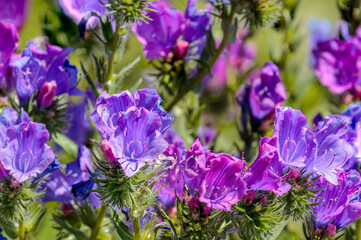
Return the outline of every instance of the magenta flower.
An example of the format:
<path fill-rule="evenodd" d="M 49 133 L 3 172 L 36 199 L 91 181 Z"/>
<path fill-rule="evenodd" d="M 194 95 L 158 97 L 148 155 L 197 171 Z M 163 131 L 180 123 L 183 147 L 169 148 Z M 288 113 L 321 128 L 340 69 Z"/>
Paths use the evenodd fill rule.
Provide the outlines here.
<path fill-rule="evenodd" d="M 49 146 L 45 144 L 49 138 L 49 134 L 44 124 L 32 122 L 26 112 L 22 110 L 21 115 L 16 122 L 17 123 L 9 122 L 13 124 L 6 123 L 11 126 L 6 128 L 5 124 L 1 126 L 6 129 L 5 140 L 0 149 L 0 161 L 5 169 L 19 182 L 23 182 L 43 172 L 54 159 L 55 155 Z M 11 114 L 12 110 L 5 110 L 5 114 Z M 11 121 L 15 120 L 11 117 Z M 3 133 L 4 129 L 1 130 Z"/>
<path fill-rule="evenodd" d="M 177 41 L 184 41 L 189 44 L 188 55 L 199 55 L 203 48 L 207 30 L 209 29 L 210 14 L 208 10 L 200 11 L 197 10 L 195 5 L 196 1 L 194 0 L 190 0 L 184 14 L 179 10 L 169 7 L 161 3 L 156 3 L 150 4 L 150 7 L 156 10 L 158 12 L 151 12 L 147 15 L 153 20 L 149 23 L 144 23 L 141 25 L 133 25 L 132 28 L 143 47 L 144 54 L 149 59 L 165 58 L 174 51 L 179 55 L 179 51 L 176 46 Z"/>
<path fill-rule="evenodd" d="M 27 13 L 27 8 L 30 1 L 28 0 L 10 0 L 12 1 L 4 0 L 0 0 L 1 9 L 0 12 L 0 22 L 7 24 L 14 24 L 18 30 L 19 29 L 20 29 L 24 23 Z"/>
<path fill-rule="evenodd" d="M 262 68 L 260 73 L 250 80 L 251 84 L 249 95 L 249 101 L 251 112 L 254 117 L 258 119 L 262 119 L 274 111 L 276 105 L 286 100 L 287 96 L 286 95 L 285 87 L 281 81 L 278 67 L 272 62 L 267 62 Z"/>
<path fill-rule="evenodd" d="M 185 156 L 183 172 L 185 184 L 188 188 L 189 192 L 192 197 L 198 197 L 199 201 L 206 204 L 208 208 L 218 209 L 226 211 L 230 211 L 232 205 L 236 203 L 246 195 L 246 185 L 242 178 L 245 162 L 241 160 L 226 154 L 214 154 L 203 150 L 199 140 L 196 140 L 192 146 L 189 149 Z"/>
<path fill-rule="evenodd" d="M 11 57 L 14 54 L 18 47 L 18 34 L 16 29 L 13 24 L 9 24 L 9 26 L 4 25 L 1 21 L 0 24 L 0 35 L 2 36 L 0 40 L 0 84 L 1 86 L 5 86 L 10 91 L 13 85 L 9 80 L 8 82 L 7 74 L 8 74 Z M 2 82 L 5 77 L 6 77 L 7 82 Z"/>
<path fill-rule="evenodd" d="M 99 0 L 58 0 L 59 5 L 67 16 L 73 19 L 76 24 L 80 24 L 79 23 L 86 13 L 93 10 L 98 11 L 101 15 L 105 15 L 107 9 L 103 6 Z M 96 23 L 94 21 L 95 19 L 93 20 L 90 21 L 90 26 L 92 26 Z M 107 0 L 102 2 L 107 3 Z"/>
<path fill-rule="evenodd" d="M 315 211 L 315 215 L 318 219 L 313 219 L 317 228 L 322 229 L 329 224 L 336 226 L 338 230 L 347 226 L 361 216 L 361 203 L 359 198 L 360 184 L 360 175 L 356 170 L 352 170 L 348 173 L 341 171 L 337 172 L 337 185 L 330 183 L 323 178 L 318 179 L 319 184 L 315 185 L 315 189 L 325 188 L 317 194 L 318 199 L 314 200 L 314 202 L 321 202 L 320 204 L 311 206 Z"/>
<path fill-rule="evenodd" d="M 355 39 L 351 39 L 347 41 L 344 41 L 336 39 L 331 40 L 318 43 L 316 48 L 313 51 L 315 59 L 315 66 L 314 64 L 315 73 L 319 80 L 324 86 L 328 87 L 330 91 L 336 94 L 341 94 L 353 90 L 356 85 L 360 85 L 361 77 L 360 69 L 361 55 L 361 48 Z"/>
<path fill-rule="evenodd" d="M 283 173 L 283 169 L 280 165 L 276 146 L 276 137 L 263 137 L 260 142 L 259 153 L 256 159 L 250 166 L 247 170 L 244 175 L 244 180 L 246 183 L 248 188 L 252 190 L 272 191 L 277 195 L 281 195 L 289 190 L 291 186 L 283 181 L 284 174 Z"/>

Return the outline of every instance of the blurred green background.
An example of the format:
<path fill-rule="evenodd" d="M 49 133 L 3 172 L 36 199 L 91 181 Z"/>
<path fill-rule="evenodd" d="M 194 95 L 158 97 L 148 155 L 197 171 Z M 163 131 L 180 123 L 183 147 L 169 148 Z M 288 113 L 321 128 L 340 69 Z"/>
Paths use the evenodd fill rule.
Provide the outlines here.
<path fill-rule="evenodd" d="M 288 95 L 296 95 L 296 100 L 290 99 L 284 104 L 299 109 L 311 120 L 319 112 L 325 114 L 329 114 L 334 111 L 330 101 L 331 96 L 327 89 L 320 84 L 315 78 L 309 63 L 308 32 L 308 21 L 310 17 L 325 18 L 330 19 L 334 24 L 339 19 L 339 15 L 336 5 L 336 0 L 302 0 L 296 15 L 296 23 L 300 25 L 297 33 L 303 37 L 303 41 L 297 52 L 289 58 L 290 65 L 295 64 L 298 69 L 297 73 L 291 72 L 282 72 L 282 76 L 286 76 L 292 82 L 286 83 L 287 87 Z M 20 36 L 20 45 L 19 52 L 24 48 L 29 40 L 43 35 L 44 19 L 45 15 L 51 15 L 56 5 L 56 0 L 32 0 L 28 12 L 28 17 L 25 26 L 21 29 Z M 256 62 L 256 66 L 262 66 L 266 61 L 270 60 L 271 53 L 276 53 L 280 51 L 284 37 L 284 33 L 271 29 L 263 29 L 258 31 L 249 40 L 256 43 L 258 51 Z M 117 66 L 118 70 L 141 54 L 142 59 L 133 72 L 127 77 L 127 81 L 131 82 L 135 82 L 144 75 L 144 71 L 151 68 L 149 61 L 144 58 L 141 46 L 133 35 L 128 42 L 124 58 Z M 230 139 L 237 141 L 238 137 L 234 132 L 234 127 L 231 123 L 218 126 L 219 134 L 216 145 L 216 150 L 232 153 L 234 150 L 233 146 L 229 143 Z M 51 209 L 58 205 L 54 203 L 48 203 L 47 206 L 49 210 L 35 238 L 40 240 L 44 239 L 49 240 L 56 239 L 56 232 L 50 227 L 54 224 L 51 220 Z M 302 234 L 302 227 L 300 223 L 289 223 L 288 230 L 278 239 L 299 239 Z M 79 61 L 84 59 L 83 51 L 77 50 L 72 54 L 71 62 L 79 66 Z M 173 0 L 174 7 L 184 10 L 187 2 L 186 0 Z M 175 110 L 176 120 L 176 128 L 182 128 L 182 111 L 178 114 Z M 193 98 L 191 93 L 188 98 Z M 74 26 L 69 26 L 69 28 L 74 28 Z M 79 38 L 79 42 L 84 41 Z M 187 136 L 185 138 L 187 142 Z"/>

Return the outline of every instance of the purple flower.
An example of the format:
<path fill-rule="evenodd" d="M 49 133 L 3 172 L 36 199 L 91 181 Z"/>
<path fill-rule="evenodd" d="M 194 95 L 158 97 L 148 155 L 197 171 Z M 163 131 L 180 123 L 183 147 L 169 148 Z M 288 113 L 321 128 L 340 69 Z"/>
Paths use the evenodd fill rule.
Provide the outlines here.
<path fill-rule="evenodd" d="M 0 128 L 2 128 L 1 132 L 6 131 L 5 135 L 2 135 L 6 138 L 0 149 L 0 161 L 5 169 L 19 182 L 23 182 L 43 172 L 54 159 L 55 155 L 49 146 L 45 144 L 49 138 L 49 134 L 44 124 L 31 122 L 31 121 L 27 113 L 23 110 L 21 110 L 21 115 L 14 125 L 13 121 L 14 118 L 9 119 L 11 124 L 8 128 L 4 123 Z M 4 114 L 12 114 L 11 110 L 7 109 Z"/>
<path fill-rule="evenodd" d="M 315 195 L 320 199 L 313 200 L 316 202 L 321 202 L 321 204 L 311 206 L 315 211 L 315 215 L 318 219 L 313 219 L 317 228 L 321 229 L 329 224 L 333 224 L 339 229 L 346 227 L 361 216 L 361 203 L 358 196 L 360 189 L 360 175 L 356 170 L 352 170 L 349 172 L 345 172 L 341 171 L 337 172 L 337 185 L 327 182 L 323 177 L 318 180 L 319 184 L 315 186 L 316 189 L 325 188 Z"/>
<path fill-rule="evenodd" d="M 346 118 L 341 116 L 326 116 L 324 121 L 320 123 L 313 133 L 307 125 L 307 118 L 298 110 L 286 107 L 276 109 L 276 115 L 274 135 L 277 140 L 277 146 L 280 165 L 287 171 L 291 166 L 301 168 L 305 167 L 306 174 L 312 174 L 324 176 L 331 183 L 336 184 L 337 180 L 336 171 L 342 169 L 343 165 L 353 156 L 354 150 L 352 146 L 344 140 L 347 130 L 347 126 L 348 122 Z"/>
<path fill-rule="evenodd" d="M 199 140 L 196 140 L 194 144 L 189 149 L 186 155 L 183 172 L 185 184 L 187 186 L 192 197 L 198 197 L 199 201 L 206 204 L 208 208 L 218 209 L 226 211 L 230 211 L 232 205 L 238 202 L 246 193 L 246 185 L 242 178 L 245 162 L 241 160 L 226 154 L 214 154 L 203 150 Z M 195 196 L 197 192 L 200 196 Z"/>
<path fill-rule="evenodd" d="M 184 18 L 183 13 L 179 10 L 167 7 L 162 4 L 158 3 L 154 3 L 149 6 L 158 12 L 151 12 L 147 15 L 153 20 L 149 23 L 144 23 L 141 25 L 133 25 L 133 31 L 135 32 L 138 39 L 143 46 L 145 56 L 149 59 L 156 59 L 161 57 L 165 57 L 171 52 L 172 48 L 176 43 L 178 38 L 180 37 L 183 32 L 185 27 L 184 22 Z"/>
<path fill-rule="evenodd" d="M 286 93 L 284 85 L 281 81 L 278 67 L 272 62 L 267 62 L 261 70 L 260 74 L 251 80 L 251 85 L 249 95 L 249 101 L 251 112 L 254 117 L 258 119 L 262 119 L 274 111 L 276 105 L 286 100 Z"/>
<path fill-rule="evenodd" d="M 79 146 L 79 150 L 77 160 L 67 164 L 65 174 L 61 170 L 57 170 L 50 173 L 49 177 L 44 180 L 40 185 L 37 190 L 39 192 L 43 191 L 46 187 L 45 195 L 41 198 L 43 202 L 54 201 L 65 203 L 71 203 L 72 200 L 84 200 L 82 199 L 78 199 L 72 192 L 75 185 L 89 181 L 93 168 L 91 162 L 91 154 L 89 149 L 82 145 L 83 146 Z M 94 193 L 90 193 L 90 197 L 89 198 L 92 205 L 96 207 L 99 206 L 99 200 Z M 90 189 L 90 190 L 95 188 L 94 183 Z"/>
<path fill-rule="evenodd" d="M 14 81 L 16 81 L 16 90 L 21 103 L 26 103 L 32 94 L 43 86 L 46 82 L 55 81 L 57 86 L 57 95 L 65 94 L 76 95 L 80 94 L 79 90 L 76 87 L 78 82 L 77 79 L 77 69 L 68 62 L 67 58 L 72 50 L 71 48 L 67 47 L 63 49 L 59 47 L 48 44 L 46 46 L 46 50 L 39 48 L 39 46 L 32 42 L 30 42 L 27 47 L 23 50 L 21 58 L 14 61 L 10 64 L 13 68 L 13 73 Z"/>
<path fill-rule="evenodd" d="M 355 86 L 360 84 L 361 76 L 360 70 L 361 56 L 361 48 L 351 40 L 346 42 L 338 39 L 334 39 L 318 43 L 316 48 L 313 51 L 315 59 L 315 66 L 314 64 L 315 73 L 319 80 L 324 86 L 328 87 L 330 91 L 336 94 L 341 94 L 353 90 Z"/>
<path fill-rule="evenodd" d="M 277 139 L 277 146 L 279 158 L 280 162 L 287 166 L 301 167 L 305 166 L 306 159 L 312 158 L 314 153 L 315 143 L 314 139 L 315 139 L 314 133 L 308 128 L 307 123 L 307 118 L 298 110 L 287 107 L 281 108 L 276 108 L 276 115 L 274 135 Z"/>
<path fill-rule="evenodd" d="M 226 55 L 225 54 L 221 54 L 213 66 L 211 70 L 211 72 L 212 76 L 208 75 L 203 79 L 202 84 L 202 91 L 205 93 L 214 93 L 218 95 L 222 92 L 227 85 L 227 78 L 228 80 L 227 71 L 227 66 L 228 60 Z"/>
<path fill-rule="evenodd" d="M 0 0 L 0 5 L 2 6 L 0 12 L 0 22 L 7 24 L 14 24 L 18 30 L 19 29 L 20 29 L 24 23 L 24 22 L 26 18 L 27 5 L 28 5 L 30 1 L 26 0 L 14 0 L 10 1 L 4 0 Z"/>
<path fill-rule="evenodd" d="M 67 16 L 73 19 L 76 24 L 78 24 L 86 13 L 93 10 L 98 11 L 101 15 L 105 15 L 107 11 L 107 9 L 103 6 L 99 0 L 58 0 L 59 5 Z M 89 25 L 92 26 L 96 23 L 92 20 Z M 107 3 L 107 0 L 102 2 Z"/>
<path fill-rule="evenodd" d="M 173 207 L 176 201 L 176 197 L 175 192 L 179 198 L 183 197 L 184 186 L 184 182 L 182 173 L 181 168 L 182 155 L 185 150 L 186 152 L 186 146 L 184 142 L 176 132 L 172 129 L 169 129 L 165 132 L 164 137 L 169 143 L 167 150 L 163 154 L 168 157 L 173 157 L 177 163 L 176 163 L 174 167 L 162 176 L 154 186 L 154 190 L 156 190 L 161 186 L 164 180 L 164 183 L 157 197 L 160 202 L 164 204 L 167 209 Z"/>
<path fill-rule="evenodd" d="M 244 176 L 244 180 L 246 183 L 248 188 L 252 190 L 273 191 L 276 195 L 280 195 L 288 191 L 292 187 L 288 184 L 283 182 L 282 178 L 283 176 L 283 170 L 278 163 L 279 159 L 278 158 L 277 148 L 275 147 L 276 143 L 276 138 L 264 137 L 260 140 L 259 153 L 256 159 L 250 166 L 247 170 Z"/>
<path fill-rule="evenodd" d="M 337 185 L 337 170 L 341 170 L 344 164 L 352 157 L 354 153 L 354 148 L 342 137 L 346 134 L 348 122 L 346 118 L 341 116 L 332 115 L 326 117 L 322 124 L 320 124 L 315 134 L 315 138 L 317 143 L 315 151 L 315 155 L 310 158 L 306 159 L 307 171 L 310 173 L 315 173 L 323 176 L 330 182 Z"/>
<path fill-rule="evenodd" d="M 133 25 L 133 30 L 137 36 L 138 39 L 143 46 L 144 53 L 147 58 L 150 59 L 164 58 L 177 49 L 176 47 L 177 41 L 186 41 L 189 45 L 188 54 L 193 56 L 201 54 L 209 26 L 210 17 L 209 10 L 198 11 L 196 8 L 196 0 L 189 0 L 184 16 L 181 11 L 167 6 L 161 3 L 155 3 L 149 5 L 158 12 L 151 12 L 147 15 L 152 19 L 152 22 L 141 25 Z M 183 40 L 179 40 L 182 36 Z"/>
<path fill-rule="evenodd" d="M 321 42 L 329 40 L 332 38 L 334 38 L 335 34 L 333 30 L 332 22 L 328 19 L 324 19 L 312 18 L 308 20 L 308 26 L 310 34 L 310 41 L 311 49 L 312 49 L 316 48 L 318 43 Z"/>
<path fill-rule="evenodd" d="M 168 144 L 162 136 L 161 132 L 162 123 L 158 114 L 149 111 L 143 108 L 130 107 L 118 120 L 117 127 L 114 133 L 109 140 L 112 150 L 114 156 L 123 169 L 126 176 L 130 177 L 134 175 L 140 168 L 144 166 L 146 162 L 152 162 L 167 149 Z"/>
<path fill-rule="evenodd" d="M 347 109 L 341 114 L 349 118 L 349 122 L 347 132 L 343 138 L 354 147 L 355 153 L 353 157 L 348 161 L 346 163 L 344 167 L 344 169 L 354 169 L 358 167 L 360 163 L 361 155 L 361 103 L 357 101 L 357 103 L 350 104 Z"/>
<path fill-rule="evenodd" d="M 0 35 L 2 36 L 0 40 L 0 85 L 2 86 L 6 85 L 5 86 L 8 90 L 12 90 L 11 89 L 12 84 L 10 82 L 8 83 L 4 83 L 2 82 L 4 78 L 9 70 L 8 68 L 11 58 L 12 54 L 17 50 L 18 46 L 17 41 L 18 43 L 18 34 L 13 24 L 9 24 L 9 26 L 4 25 L 1 21 L 0 23 Z"/>
<path fill-rule="evenodd" d="M 114 132 L 117 127 L 118 120 L 122 113 L 127 111 L 129 108 L 134 106 L 140 108 L 144 108 L 152 112 L 157 113 L 161 120 L 162 124 L 160 131 L 164 133 L 166 129 L 170 126 L 174 118 L 166 112 L 161 106 L 162 99 L 160 97 L 154 89 L 140 89 L 136 91 L 131 95 L 129 91 L 124 91 L 120 93 L 111 96 L 105 91 L 98 97 L 94 111 L 90 115 L 96 127 L 103 139 L 108 139 Z"/>
<path fill-rule="evenodd" d="M 44 84 L 41 88 L 39 92 L 39 94 L 37 98 L 37 104 L 39 108 L 44 108 L 48 107 L 52 104 L 57 92 L 57 85 L 55 81 L 51 81 Z"/>

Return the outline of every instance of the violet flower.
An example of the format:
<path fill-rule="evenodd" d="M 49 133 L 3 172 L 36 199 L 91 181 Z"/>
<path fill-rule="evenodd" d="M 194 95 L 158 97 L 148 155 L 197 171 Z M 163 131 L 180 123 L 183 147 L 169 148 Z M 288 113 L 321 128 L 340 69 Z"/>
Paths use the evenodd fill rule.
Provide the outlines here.
<path fill-rule="evenodd" d="M 243 170 L 246 162 L 226 154 L 214 154 L 203 150 L 199 140 L 196 140 L 192 146 L 189 149 L 185 156 L 184 168 L 183 171 L 185 184 L 188 188 L 189 192 L 192 197 L 198 197 L 198 201 L 206 204 L 208 208 L 230 211 L 232 205 L 238 202 L 246 193 L 246 185 L 242 178 Z"/>
<path fill-rule="evenodd" d="M 113 154 L 124 171 L 126 176 L 130 177 L 139 171 L 140 168 L 144 166 L 146 162 L 152 162 L 167 149 L 168 144 L 162 136 L 161 132 L 162 123 L 158 114 L 149 111 L 143 108 L 130 107 L 118 120 L 117 127 L 114 133 L 109 140 Z"/>
<path fill-rule="evenodd" d="M 58 2 L 61 8 L 67 16 L 73 19 L 76 24 L 78 24 L 87 12 L 94 10 L 100 13 L 101 15 L 105 15 L 107 11 L 107 9 L 103 6 L 99 0 L 58 0 Z M 90 21 L 90 26 L 94 26 L 95 22 L 94 23 L 95 19 Z M 104 3 L 108 2 L 105 0 Z"/>
<path fill-rule="evenodd" d="M 45 144 L 49 138 L 49 134 L 44 124 L 31 122 L 31 121 L 27 113 L 23 110 L 21 110 L 21 116 L 17 119 L 16 123 L 13 122 L 15 114 L 11 109 L 4 108 L 6 115 L 13 115 L 10 119 L 6 120 L 2 117 L 1 133 L 1 137 L 5 137 L 5 140 L 0 148 L 0 161 L 6 171 L 18 181 L 23 182 L 43 172 L 54 159 L 55 155 L 49 146 Z"/>
<path fill-rule="evenodd" d="M 141 25 L 133 24 L 133 30 L 136 34 L 139 41 L 143 46 L 143 50 L 145 55 L 148 59 L 156 59 L 162 57 L 166 57 L 170 53 L 172 48 L 176 43 L 177 39 L 180 37 L 183 32 L 185 27 L 184 22 L 184 18 L 183 13 L 179 10 L 168 7 L 160 3 L 149 4 L 156 12 L 149 12 L 148 15 L 152 20 L 150 23 L 144 23 Z"/>
<path fill-rule="evenodd" d="M 313 51 L 315 59 L 315 66 L 314 64 L 315 73 L 319 80 L 324 86 L 328 87 L 330 91 L 336 94 L 341 94 L 353 90 L 356 85 L 360 85 L 361 75 L 360 71 L 361 51 L 359 44 L 355 44 L 352 39 L 346 42 L 338 39 L 334 39 L 318 43 L 316 48 Z"/>
<path fill-rule="evenodd" d="M 61 170 L 57 170 L 50 173 L 49 177 L 44 180 L 40 185 L 37 190 L 39 192 L 43 191 L 46 187 L 45 193 L 41 200 L 44 202 L 53 201 L 61 202 L 70 204 L 72 200 L 78 201 L 84 199 L 80 199 L 75 196 L 72 191 L 75 185 L 80 183 L 89 181 L 92 172 L 94 172 L 91 162 L 91 154 L 89 149 L 84 146 L 79 146 L 79 150 L 77 160 L 67 164 L 65 174 Z M 100 202 L 94 193 L 89 193 L 85 196 L 87 197 L 89 196 L 90 203 L 95 207 L 99 206 Z M 95 188 L 94 183 L 90 189 L 90 190 Z"/>
<path fill-rule="evenodd" d="M 194 56 L 199 55 L 203 48 L 207 31 L 209 28 L 210 15 L 208 10 L 197 11 L 195 4 L 196 0 L 191 0 L 188 2 L 184 15 L 180 10 L 168 7 L 161 3 L 154 3 L 149 5 L 158 12 L 149 12 L 148 15 L 152 20 L 152 22 L 139 25 L 133 25 L 133 30 L 137 36 L 138 39 L 143 46 L 143 50 L 146 57 L 151 60 L 159 58 L 164 58 L 174 51 L 177 41 L 185 41 L 189 43 L 188 55 L 192 55 Z"/>
<path fill-rule="evenodd" d="M 319 198 L 312 201 L 317 202 L 322 202 L 319 204 L 311 206 L 315 211 L 315 215 L 317 219 L 312 218 L 318 229 L 322 229 L 329 224 L 336 226 L 338 230 L 347 226 L 361 216 L 361 203 L 358 195 L 360 190 L 360 175 L 356 170 L 352 170 L 348 173 L 341 171 L 337 172 L 337 185 L 331 184 L 323 178 L 317 180 L 319 184 L 315 185 L 315 189 L 325 188 L 315 195 Z"/>
<path fill-rule="evenodd" d="M 8 74 L 11 57 L 14 54 L 18 47 L 18 34 L 16 29 L 14 25 L 10 24 L 7 26 L 0 22 L 0 35 L 2 36 L 0 40 L 0 85 L 6 87 L 8 91 L 9 90 L 12 90 L 13 85 L 9 79 L 7 78 L 7 74 Z M 5 76 L 7 81 L 3 83 Z"/>
<path fill-rule="evenodd" d="M 307 125 L 307 118 L 298 110 L 293 109 L 289 107 L 285 107 L 276 109 L 276 115 L 274 135 L 277 140 L 277 145 L 279 160 L 279 165 L 286 171 L 291 167 L 305 168 L 307 174 L 311 174 L 324 176 L 330 183 L 337 184 L 337 178 L 336 174 L 337 170 L 341 170 L 343 166 L 348 160 L 352 158 L 354 151 L 353 147 L 343 139 L 347 131 L 347 126 L 348 122 L 346 118 L 341 116 L 327 116 L 323 122 L 319 123 L 318 128 L 313 132 Z"/>
<path fill-rule="evenodd" d="M 7 24 L 14 24 L 18 30 L 19 29 L 23 26 L 27 13 L 27 8 L 30 1 L 28 0 L 14 0 L 10 1 L 6 0 L 0 0 L 1 9 L 0 12 L 0 22 Z"/>
<path fill-rule="evenodd" d="M 251 79 L 251 85 L 249 95 L 249 101 L 251 112 L 254 117 L 258 119 L 262 119 L 274 111 L 276 105 L 286 100 L 287 97 L 284 85 L 281 81 L 278 67 L 272 62 L 267 62 L 262 68 L 259 74 L 255 78 Z"/>
<path fill-rule="evenodd" d="M 109 138 L 114 132 L 117 127 L 118 118 L 131 107 L 144 108 L 152 112 L 155 112 L 160 117 L 162 124 L 160 131 L 164 133 L 166 129 L 170 126 L 174 118 L 164 110 L 161 105 L 162 100 L 158 94 L 155 89 L 139 89 L 134 92 L 132 96 L 129 91 L 124 91 L 118 94 L 110 95 L 105 91 L 99 96 L 96 102 L 95 108 L 90 116 L 103 139 L 108 140 Z"/>
<path fill-rule="evenodd" d="M 164 135 L 165 140 L 169 143 L 167 150 L 163 154 L 168 157 L 172 157 L 175 159 L 176 163 L 174 167 L 163 175 L 156 183 L 154 186 L 154 191 L 158 190 L 163 183 L 163 185 L 159 192 L 157 196 L 158 201 L 164 204 L 164 206 L 168 209 L 174 206 L 176 202 L 176 193 L 179 198 L 184 198 L 183 190 L 184 192 L 184 182 L 182 173 L 181 168 L 182 156 L 184 151 L 186 151 L 186 146 L 184 142 L 180 136 L 172 129 L 168 129 Z"/>
<path fill-rule="evenodd" d="M 349 160 L 348 160 L 343 168 L 347 170 L 349 169 L 353 169 L 357 168 L 360 164 L 361 158 L 361 103 L 357 101 L 357 103 L 350 104 L 346 110 L 342 112 L 342 115 L 345 116 L 349 118 L 349 123 L 347 128 L 347 132 L 343 138 L 354 147 L 355 153 L 353 157 Z"/>
<path fill-rule="evenodd" d="M 23 51 L 20 59 L 18 59 L 11 63 L 13 70 L 13 77 L 16 82 L 16 90 L 21 103 L 26 103 L 32 94 L 43 86 L 47 82 L 55 81 L 57 89 L 57 96 L 66 93 L 70 95 L 78 95 L 82 93 L 76 88 L 78 82 L 77 79 L 77 70 L 75 66 L 70 65 L 67 59 L 72 50 L 70 47 L 62 48 L 48 44 L 46 46 L 46 50 L 41 49 L 39 46 L 32 42 L 29 42 L 28 46 Z"/>
<path fill-rule="evenodd" d="M 248 188 L 252 190 L 271 191 L 277 195 L 281 195 L 290 190 L 291 186 L 283 181 L 284 174 L 283 173 L 283 168 L 278 164 L 279 159 L 276 146 L 276 137 L 263 137 L 260 142 L 259 147 L 259 153 L 256 159 L 250 166 L 245 173 L 243 178 L 246 183 Z"/>

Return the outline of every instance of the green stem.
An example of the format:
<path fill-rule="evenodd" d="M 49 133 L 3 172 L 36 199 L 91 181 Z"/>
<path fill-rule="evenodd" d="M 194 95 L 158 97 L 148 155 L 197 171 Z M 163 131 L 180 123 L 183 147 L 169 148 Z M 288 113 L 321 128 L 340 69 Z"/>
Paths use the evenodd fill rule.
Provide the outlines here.
<path fill-rule="evenodd" d="M 102 205 L 102 206 L 100 210 L 99 214 L 97 218 L 94 226 L 92 230 L 91 235 L 89 239 L 90 240 L 96 240 L 101 228 L 102 222 L 104 217 L 106 213 L 107 207 L 106 205 Z"/>
<path fill-rule="evenodd" d="M 361 240 L 361 218 L 359 218 L 356 222 L 356 240 Z"/>
<path fill-rule="evenodd" d="M 192 90 L 200 84 L 203 80 L 209 73 L 209 69 L 212 69 L 213 66 L 227 45 L 231 37 L 232 32 L 231 28 L 232 20 L 233 22 L 233 17 L 235 14 L 235 9 L 233 6 L 232 9 L 226 23 L 227 23 L 223 33 L 223 38 L 221 43 L 214 53 L 213 57 L 209 60 L 208 64 L 209 68 L 207 67 L 201 67 L 199 70 L 197 75 L 190 80 L 190 84 L 184 87 L 174 98 L 166 108 L 166 111 L 170 111 L 180 100 Z"/>
<path fill-rule="evenodd" d="M 110 44 L 109 49 L 111 52 L 112 53 L 108 60 L 108 76 L 107 74 L 108 81 L 111 81 L 113 77 L 113 69 L 115 53 L 118 46 L 119 40 L 120 38 L 121 22 L 118 18 L 116 22 L 116 27 L 113 40 L 112 41 Z"/>
<path fill-rule="evenodd" d="M 141 232 L 140 223 L 138 218 L 134 218 L 136 219 L 133 219 L 133 223 L 134 235 L 134 240 L 142 240 L 142 236 Z"/>
<path fill-rule="evenodd" d="M 24 222 L 22 218 L 19 222 L 19 224 L 18 235 L 20 240 L 25 240 L 26 238 L 26 233 L 24 227 Z"/>

